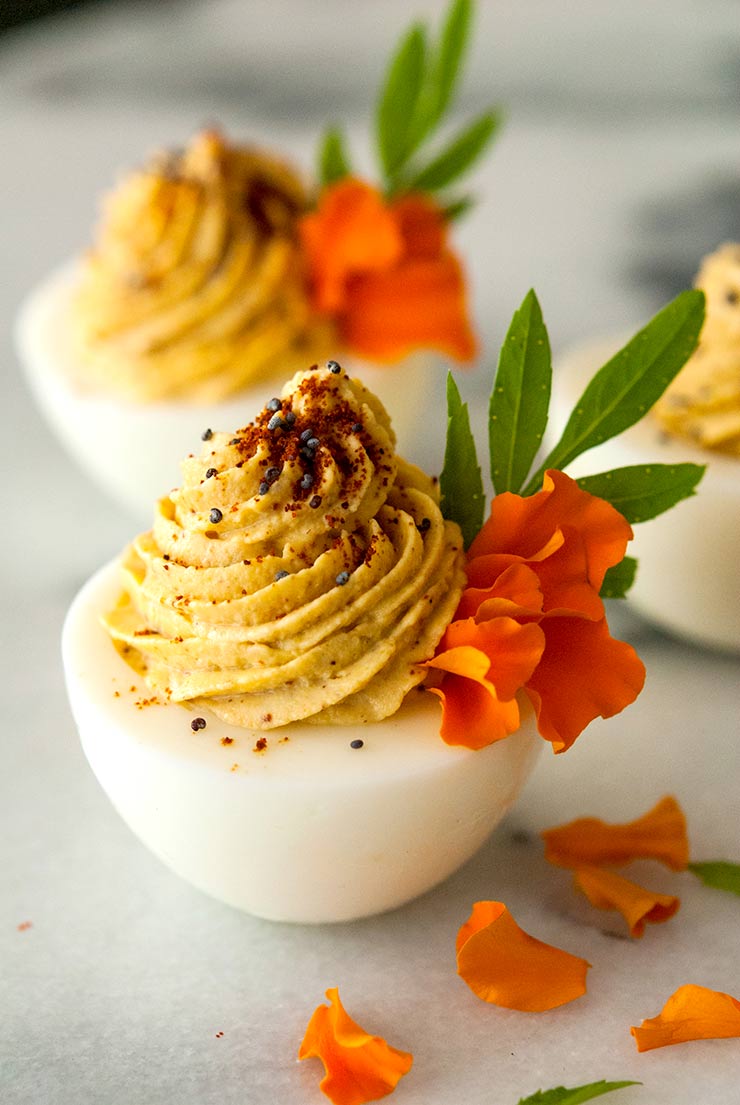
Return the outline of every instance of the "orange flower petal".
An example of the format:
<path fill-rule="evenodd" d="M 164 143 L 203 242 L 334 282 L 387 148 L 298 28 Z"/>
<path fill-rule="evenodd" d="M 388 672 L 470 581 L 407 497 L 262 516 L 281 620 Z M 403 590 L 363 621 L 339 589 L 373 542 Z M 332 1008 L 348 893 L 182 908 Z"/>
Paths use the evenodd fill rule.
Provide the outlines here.
<path fill-rule="evenodd" d="M 574 883 L 585 895 L 594 907 L 603 910 L 617 910 L 622 914 L 630 929 L 630 935 L 635 938 L 643 937 L 646 923 L 658 923 L 667 921 L 676 913 L 680 905 L 680 898 L 650 891 L 611 871 L 596 867 L 580 867 L 574 871 Z"/>
<path fill-rule="evenodd" d="M 544 653 L 526 689 L 534 706 L 540 735 L 552 742 L 555 753 L 567 750 L 587 725 L 598 716 L 605 718 L 614 716 L 636 699 L 644 684 L 645 668 L 635 651 L 630 645 L 611 637 L 606 620 L 592 621 L 576 617 L 544 617 L 540 623 L 546 642 Z"/>
<path fill-rule="evenodd" d="M 598 593 L 607 569 L 623 559 L 627 543 L 632 536 L 632 529 L 623 516 L 607 502 L 581 490 L 575 481 L 560 471 L 548 470 L 544 478 L 542 491 L 525 498 L 508 492 L 496 496 L 493 501 L 490 516 L 471 545 L 469 552 L 471 558 L 498 552 L 513 553 L 529 560 L 549 542 L 555 532 L 565 524 L 579 532 L 584 542 L 588 564 L 588 581 Z"/>
<path fill-rule="evenodd" d="M 407 257 L 434 259 L 440 256 L 446 245 L 447 231 L 448 224 L 441 210 L 431 198 L 422 194 L 406 194 L 391 205 L 391 209 L 404 242 L 405 252 Z"/>
<path fill-rule="evenodd" d="M 554 1008 L 576 999 L 586 992 L 586 972 L 591 965 L 585 960 L 533 938 L 519 927 L 503 903 L 494 901 L 482 901 L 474 904 L 471 916 L 459 930 L 456 944 L 458 973 L 478 997 L 489 1003 L 521 1011 L 538 1012 Z"/>
<path fill-rule="evenodd" d="M 500 616 L 515 616 L 519 614 L 536 615 L 541 614 L 543 599 L 537 574 L 533 569 L 520 561 L 509 565 L 499 572 L 494 573 L 492 585 L 483 587 L 468 587 L 464 590 L 455 616 L 457 620 L 473 617 L 480 621 Z M 479 560 L 488 560 L 492 558 L 483 557 Z"/>
<path fill-rule="evenodd" d="M 361 180 L 346 178 L 322 192 L 316 212 L 303 217 L 299 223 L 299 233 L 308 259 L 316 309 L 323 312 L 337 312 L 345 307 L 347 299 L 347 282 L 352 275 L 386 269 L 397 262 L 403 251 L 402 237 L 396 220 L 386 206 L 379 191 Z"/>
<path fill-rule="evenodd" d="M 460 361 L 472 360 L 478 350 L 468 315 L 466 285 L 462 270 L 455 256 L 448 251 L 435 258 L 407 258 L 392 268 L 355 277 L 348 284 L 345 309 L 340 321 L 342 336 L 348 346 L 360 355 L 380 361 L 394 361 L 420 348 L 437 349 Z"/>
<path fill-rule="evenodd" d="M 312 1015 L 298 1053 L 299 1059 L 314 1057 L 320 1058 L 327 1072 L 319 1085 L 322 1091 L 336 1105 L 358 1105 L 379 1099 L 391 1093 L 400 1079 L 411 1068 L 413 1056 L 390 1046 L 381 1037 L 369 1035 L 348 1015 L 342 1005 L 336 987 L 325 991 L 331 1005 L 319 1005 Z"/>
<path fill-rule="evenodd" d="M 636 1041 L 638 1051 L 645 1051 L 660 1047 L 702 1039 L 714 1039 L 740 1037 L 740 1001 L 728 994 L 692 984 L 687 984 L 680 987 L 668 1000 L 658 1016 L 643 1021 L 640 1027 L 632 1026 L 630 1030 Z"/>
<path fill-rule="evenodd" d="M 464 646 L 471 646 L 487 657 L 489 665 L 485 678 L 495 689 L 498 698 L 509 701 L 527 683 L 541 658 L 545 644 L 545 637 L 541 628 L 535 624 L 521 624 L 512 618 L 500 617 L 479 623 L 473 619 L 455 620 L 447 627 L 441 643 L 441 651 L 431 664 L 440 667 L 445 666 L 438 662 L 446 649 L 454 649 Z M 456 673 L 462 675 L 467 674 L 463 669 L 455 668 Z"/>
<path fill-rule="evenodd" d="M 442 642 L 442 650 L 425 665 L 445 673 L 442 684 L 428 688 L 442 700 L 443 712 L 440 734 L 446 743 L 476 749 L 484 747 L 513 733 L 520 725 L 520 710 L 515 695 L 529 677 L 541 654 L 544 642 L 543 634 L 537 625 L 520 625 L 511 618 L 499 618 L 479 625 L 471 619 L 450 623 Z"/>
<path fill-rule="evenodd" d="M 630 822 L 622 824 L 610 824 L 594 817 L 580 818 L 562 826 L 546 830 L 541 834 L 545 842 L 545 858 L 557 866 L 573 868 L 583 865 L 622 866 L 638 858 L 656 859 L 676 871 L 685 870 L 689 857 L 686 821 L 682 810 L 674 797 L 666 796 L 644 815 Z"/>

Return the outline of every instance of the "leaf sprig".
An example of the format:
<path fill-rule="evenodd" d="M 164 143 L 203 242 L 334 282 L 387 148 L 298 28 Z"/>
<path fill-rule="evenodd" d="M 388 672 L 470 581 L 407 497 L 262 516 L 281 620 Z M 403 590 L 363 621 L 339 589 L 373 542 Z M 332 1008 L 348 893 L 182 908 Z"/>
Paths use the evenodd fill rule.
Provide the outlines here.
<path fill-rule="evenodd" d="M 603 1080 L 571 1088 L 558 1087 L 545 1091 L 539 1091 L 529 1097 L 520 1099 L 518 1105 L 578 1105 L 618 1089 L 633 1085 L 641 1085 L 641 1082 L 627 1081 L 609 1082 Z"/>
<path fill-rule="evenodd" d="M 563 469 L 584 452 L 610 439 L 640 420 L 663 393 L 697 345 L 704 317 L 704 294 L 699 290 L 684 291 L 662 310 L 595 374 L 576 404 L 559 440 L 531 475 L 547 426 L 552 377 L 550 342 L 535 292 L 530 290 L 512 320 L 501 351 L 489 405 L 489 439 L 490 473 L 495 494 L 510 492 L 528 496 L 539 490 L 547 468 Z M 705 467 L 688 464 L 627 466 L 577 480 L 581 488 L 611 503 L 631 524 L 653 518 L 694 494 Z M 440 484 L 455 490 L 442 498 L 445 516 L 460 523 L 467 547 L 484 520 L 480 495 L 480 471 L 466 409 L 448 383 L 448 445 Z M 636 561 L 628 556 L 608 572 L 602 590 L 602 597 L 623 598 L 634 580 Z"/>
<path fill-rule="evenodd" d="M 478 159 L 491 141 L 500 123 L 500 114 L 491 108 L 464 126 L 443 145 L 437 141 L 438 131 L 454 104 L 468 47 L 473 16 L 473 0 L 452 0 L 437 41 L 433 41 L 426 25 L 414 23 L 402 37 L 391 59 L 378 95 L 375 116 L 375 134 L 384 192 L 389 196 L 410 191 L 439 193 L 457 181 Z M 324 133 L 319 150 L 318 166 L 320 183 L 325 187 L 352 173 L 344 132 L 333 125 Z M 458 217 L 471 205 L 473 199 L 467 195 L 443 199 L 442 204 L 449 220 Z"/>

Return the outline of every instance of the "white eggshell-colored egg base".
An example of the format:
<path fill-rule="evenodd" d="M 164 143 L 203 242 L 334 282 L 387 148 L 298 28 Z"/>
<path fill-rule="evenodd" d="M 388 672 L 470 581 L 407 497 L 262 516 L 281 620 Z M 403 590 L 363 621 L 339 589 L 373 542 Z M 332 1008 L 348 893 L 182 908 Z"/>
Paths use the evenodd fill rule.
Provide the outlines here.
<path fill-rule="evenodd" d="M 200 889 L 240 909 L 274 920 L 312 923 L 350 920 L 394 908 L 440 883 L 476 852 L 517 797 L 543 743 L 529 714 L 520 732 L 479 752 L 446 746 L 439 737 L 440 707 L 436 696 L 415 690 L 399 713 L 383 722 L 353 727 L 313 726 L 300 723 L 261 733 L 224 724 L 206 709 L 197 712 L 207 720 L 206 728 L 194 733 L 190 724 L 196 713 L 178 704 L 144 704 L 152 694 L 117 653 L 98 619 L 115 601 L 118 589 L 116 564 L 109 564 L 90 580 L 73 603 L 65 624 L 63 647 L 68 692 L 87 759 L 103 788 L 128 826 L 167 866 Z M 263 751 L 256 750 L 260 737 L 268 741 Z M 364 746 L 352 749 L 350 741 L 360 738 Z"/>

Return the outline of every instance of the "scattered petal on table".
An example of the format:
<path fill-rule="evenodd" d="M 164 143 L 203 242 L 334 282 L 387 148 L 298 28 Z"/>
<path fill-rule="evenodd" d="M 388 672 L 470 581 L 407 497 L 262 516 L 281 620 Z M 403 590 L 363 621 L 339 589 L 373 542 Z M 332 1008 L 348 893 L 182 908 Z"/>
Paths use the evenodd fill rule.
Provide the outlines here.
<path fill-rule="evenodd" d="M 412 1067 L 413 1055 L 390 1047 L 382 1037 L 370 1035 L 349 1017 L 341 1003 L 337 988 L 330 988 L 325 993 L 331 1005 L 319 1005 L 312 1015 L 299 1051 L 299 1059 L 314 1057 L 321 1059 L 327 1073 L 319 1085 L 325 1095 L 336 1105 L 359 1105 L 385 1097 L 392 1092 L 400 1079 Z"/>
<path fill-rule="evenodd" d="M 586 993 L 586 973 L 590 965 L 587 961 L 530 936 L 519 927 L 503 903 L 492 901 L 475 902 L 471 916 L 459 931 L 457 941 L 457 959 L 458 973 L 478 997 L 495 1005 L 523 1011 L 540 1012 L 568 1003 Z"/>
<path fill-rule="evenodd" d="M 668 1000 L 658 1016 L 643 1021 L 640 1027 L 632 1027 L 630 1031 L 636 1040 L 638 1051 L 645 1051 L 660 1047 L 702 1039 L 714 1039 L 740 1037 L 740 1001 L 728 994 L 692 984 L 687 984 L 680 987 Z"/>
<path fill-rule="evenodd" d="M 642 937 L 647 923 L 660 923 L 669 920 L 677 911 L 680 905 L 680 898 L 651 891 L 607 869 L 595 867 L 580 867 L 574 871 L 574 885 L 582 891 L 595 908 L 603 910 L 619 910 L 630 928 L 630 936 L 637 938 Z"/>
<path fill-rule="evenodd" d="M 622 866 L 637 858 L 650 858 L 658 860 L 674 870 L 684 870 L 688 864 L 689 852 L 685 817 L 675 797 L 667 796 L 662 799 L 647 813 L 631 822 L 623 824 L 610 824 L 593 817 L 580 818 L 562 826 L 546 830 L 541 834 L 545 842 L 545 856 L 552 863 L 558 866 L 573 868 L 584 865 Z"/>

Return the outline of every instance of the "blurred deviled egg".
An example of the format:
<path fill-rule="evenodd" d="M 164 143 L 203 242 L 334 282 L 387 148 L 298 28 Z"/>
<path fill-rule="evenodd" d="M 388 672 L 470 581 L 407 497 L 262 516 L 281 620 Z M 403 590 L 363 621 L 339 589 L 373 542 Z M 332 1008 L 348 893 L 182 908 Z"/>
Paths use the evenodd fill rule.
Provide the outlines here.
<path fill-rule="evenodd" d="M 629 465 L 661 462 L 668 465 L 689 462 L 707 467 L 697 494 L 671 511 L 637 528 L 632 548 L 638 559 L 638 574 L 628 597 L 637 610 L 659 626 L 699 644 L 740 652 L 740 244 L 725 244 L 703 261 L 695 283 L 706 295 L 706 318 L 697 349 L 647 417 L 626 432 L 589 452 L 568 469 L 575 475 Z M 553 382 L 553 413 L 559 431 L 597 367 L 611 357 L 621 345 L 620 339 L 592 341 L 566 353 L 558 362 Z"/>

